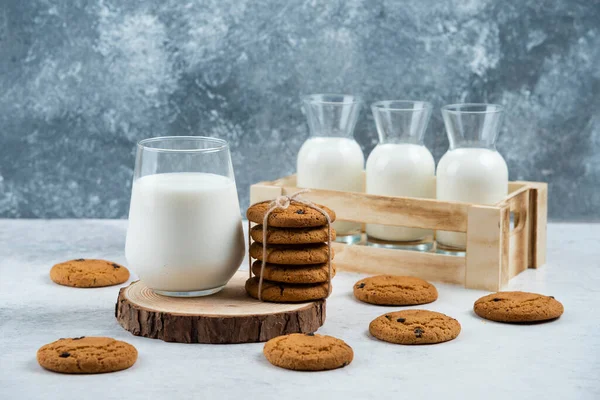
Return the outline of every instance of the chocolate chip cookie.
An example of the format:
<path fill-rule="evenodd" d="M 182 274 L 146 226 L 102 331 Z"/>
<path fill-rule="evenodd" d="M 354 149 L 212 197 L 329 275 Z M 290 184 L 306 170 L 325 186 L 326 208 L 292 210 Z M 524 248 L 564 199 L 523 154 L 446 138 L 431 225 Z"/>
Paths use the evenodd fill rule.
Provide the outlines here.
<path fill-rule="evenodd" d="M 353 359 L 353 351 L 351 347 L 342 340 L 329 336 L 309 333 L 309 334 L 298 333 L 277 337 L 270 340 L 264 346 L 263 352 L 268 361 L 275 366 L 292 370 L 309 371 L 318 371 L 329 370 L 344 367 L 351 363 Z"/>
<path fill-rule="evenodd" d="M 423 344 L 434 344 L 452 340 L 458 336 L 461 330 L 461 326 L 458 321 L 441 313 L 425 310 L 420 310 L 413 309 L 394 312 L 390 312 L 382 315 L 371 322 L 369 326 L 369 330 L 372 335 L 380 340 L 392 343 L 408 345 Z"/>
<path fill-rule="evenodd" d="M 83 288 L 88 288 L 110 286 L 120 284 L 126 282 L 129 278 L 130 274 L 127 268 L 111 261 L 96 259 L 76 259 L 54 265 L 50 271 L 50 278 L 56 283 L 67 286 Z"/>
<path fill-rule="evenodd" d="M 324 243 L 310 244 L 301 246 L 287 245 L 267 245 L 267 253 L 266 261 L 275 264 L 290 264 L 301 265 L 320 264 L 328 262 L 328 246 Z M 257 242 L 255 242 L 250 245 L 249 253 L 251 257 L 262 261 L 263 257 L 263 245 Z M 334 251 L 332 247 L 332 260 L 334 255 Z"/>
<path fill-rule="evenodd" d="M 328 241 L 328 229 L 326 225 L 322 227 L 310 228 L 275 228 L 269 227 L 267 230 L 267 244 L 306 244 L 326 242 Z M 257 225 L 252 228 L 251 229 L 250 233 L 253 240 L 260 243 L 263 243 L 263 225 Z M 336 232 L 334 228 L 331 228 L 332 240 L 333 242 L 336 238 Z"/>
<path fill-rule="evenodd" d="M 327 263 L 310 265 L 281 265 L 266 263 L 263 273 L 263 279 L 276 282 L 299 284 L 320 283 L 329 281 L 329 269 Z M 252 265 L 253 274 L 259 277 L 261 268 L 261 261 L 255 261 Z M 331 278 L 333 278 L 336 272 L 334 263 L 332 265 Z"/>
<path fill-rule="evenodd" d="M 327 225 L 327 218 L 320 212 L 302 203 L 292 200 L 287 209 L 276 209 L 269 214 L 268 223 L 268 227 L 295 228 L 317 227 Z M 267 201 L 255 204 L 248 208 L 246 215 L 249 221 L 262 224 L 265 214 L 269 210 L 271 202 Z M 322 205 L 316 205 L 325 211 L 329 216 L 332 222 L 335 220 L 336 216 L 334 211 Z"/>
<path fill-rule="evenodd" d="M 436 300 L 438 296 L 437 289 L 433 285 L 426 281 L 415 277 L 405 276 L 381 275 L 362 279 L 355 283 L 354 288 L 354 294 L 357 299 L 367 303 L 379 305 L 393 305 L 397 306 L 416 305 L 430 303 Z"/>
<path fill-rule="evenodd" d="M 329 294 L 329 289 L 330 285 L 328 283 L 306 284 L 288 284 L 268 281 L 263 279 L 262 290 L 262 295 L 261 297 L 263 301 L 272 302 L 290 303 L 312 301 L 326 298 Z M 252 298 L 258 298 L 258 293 L 259 277 L 255 276 L 247 280 L 245 286 L 246 291 Z"/>
<path fill-rule="evenodd" d="M 125 342 L 106 337 L 78 337 L 74 338 L 61 339 L 43 346 L 37 351 L 37 361 L 44 368 L 56 372 L 72 374 L 90 374 L 112 372 L 129 368 L 136 362 L 138 354 L 136 348 Z"/>
<path fill-rule="evenodd" d="M 512 292 L 498 292 L 483 297 L 477 300 L 474 304 L 474 312 L 481 317 L 492 321 L 517 323 L 522 322 L 534 322 L 555 319 L 561 316 L 564 311 L 563 305 L 552 296 L 547 296 L 539 294 L 526 292 L 514 291 Z"/>

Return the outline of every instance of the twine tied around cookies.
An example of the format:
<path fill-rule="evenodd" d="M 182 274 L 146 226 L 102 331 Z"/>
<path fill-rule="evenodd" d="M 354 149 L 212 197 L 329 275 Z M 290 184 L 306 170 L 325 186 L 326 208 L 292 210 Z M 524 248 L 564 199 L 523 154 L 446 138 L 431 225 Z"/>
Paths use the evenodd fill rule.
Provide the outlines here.
<path fill-rule="evenodd" d="M 269 208 L 263 217 L 262 232 L 262 256 L 261 267 L 259 276 L 258 295 L 258 300 L 262 302 L 262 290 L 264 269 L 267 261 L 267 243 L 268 219 L 272 212 L 278 209 L 284 210 L 288 208 L 293 201 L 303 204 L 321 213 L 327 219 L 328 235 L 327 243 L 328 247 L 328 297 L 331 292 L 332 268 L 332 253 L 331 249 L 332 227 L 332 223 L 331 218 L 325 210 L 308 200 L 299 198 L 300 195 L 309 192 L 311 189 L 303 189 L 289 196 L 283 195 L 277 197 L 269 204 Z M 252 264 L 251 257 L 249 257 L 249 277 L 252 278 Z M 251 221 L 248 221 L 248 244 L 251 241 L 250 228 Z"/>

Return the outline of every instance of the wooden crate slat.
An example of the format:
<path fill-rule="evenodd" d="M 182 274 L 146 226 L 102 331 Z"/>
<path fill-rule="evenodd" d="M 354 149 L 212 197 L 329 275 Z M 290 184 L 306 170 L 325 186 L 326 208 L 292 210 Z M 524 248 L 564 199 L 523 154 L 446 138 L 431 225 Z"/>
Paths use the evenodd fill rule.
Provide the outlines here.
<path fill-rule="evenodd" d="M 307 193 L 302 195 L 302 197 L 334 209 L 339 220 L 387 225 L 391 225 L 462 232 L 466 232 L 466 220 L 469 204 L 465 203 L 459 203 L 443 202 L 431 199 L 423 199 L 369 195 L 364 193 L 332 191 L 316 189 L 312 189 Z M 290 195 L 302 189 L 294 186 L 283 186 L 283 194 Z"/>
<path fill-rule="evenodd" d="M 528 186 L 527 183 L 528 182 L 522 182 L 517 181 L 513 182 L 509 182 L 508 187 L 508 194 L 509 196 L 516 191 Z"/>
<path fill-rule="evenodd" d="M 529 211 L 530 199 L 530 190 L 520 192 L 506 201 L 510 210 L 514 215 L 514 228 L 510 235 L 509 275 L 511 278 L 528 268 L 529 260 L 529 246 L 530 224 L 531 216 Z"/>
<path fill-rule="evenodd" d="M 503 199 L 497 203 L 496 204 L 496 205 L 501 207 L 512 199 L 519 196 L 520 195 L 525 192 L 528 192 L 532 189 L 530 188 L 522 185 L 521 187 L 513 191 L 509 191 L 508 196 Z"/>
<path fill-rule="evenodd" d="M 464 285 L 465 271 L 465 258 L 448 255 L 432 253 L 423 253 L 412 251 L 378 248 L 366 246 L 348 245 L 340 243 L 333 243 L 335 254 L 334 263 L 338 270 L 376 274 L 387 274 L 416 276 L 428 280 Z"/>
<path fill-rule="evenodd" d="M 510 207 L 503 207 L 501 213 L 501 240 L 500 247 L 501 245 L 500 284 L 500 289 L 506 286 L 512 277 L 510 273 Z"/>
<path fill-rule="evenodd" d="M 530 186 L 530 204 L 529 206 L 531 218 L 530 225 L 530 233 L 529 240 L 530 244 L 529 251 L 529 259 L 528 264 L 529 268 L 537 268 L 546 263 L 547 229 L 547 212 L 548 187 L 547 183 L 537 182 L 521 182 Z"/>
<path fill-rule="evenodd" d="M 280 187 L 271 185 L 270 182 L 263 182 L 252 185 L 250 189 L 250 204 L 252 204 L 263 201 L 271 200 L 281 195 L 282 193 L 282 188 Z"/>
<path fill-rule="evenodd" d="M 297 187 L 297 178 L 295 174 L 291 175 L 266 183 L 276 186 L 288 186 Z M 508 191 L 509 195 L 518 190 L 529 185 L 530 182 L 516 181 L 512 182 L 509 182 L 508 187 Z M 363 170 L 363 180 L 366 180 L 366 174 Z M 436 180 L 436 177 L 433 177 L 434 181 Z"/>
<path fill-rule="evenodd" d="M 496 291 L 502 287 L 502 270 L 508 268 L 502 265 L 506 258 L 502 253 L 508 250 L 508 242 L 503 235 L 503 228 L 506 224 L 505 220 L 509 214 L 505 211 L 508 207 L 502 208 L 487 206 L 472 206 L 469 210 L 467 236 L 465 280 L 465 287 L 469 288 Z"/>

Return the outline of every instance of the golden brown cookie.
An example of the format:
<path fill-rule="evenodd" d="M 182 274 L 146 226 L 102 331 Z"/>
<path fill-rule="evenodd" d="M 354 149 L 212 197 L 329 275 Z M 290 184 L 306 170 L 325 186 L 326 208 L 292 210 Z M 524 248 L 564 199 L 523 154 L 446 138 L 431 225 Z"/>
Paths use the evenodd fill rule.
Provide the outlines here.
<path fill-rule="evenodd" d="M 516 291 L 512 292 L 499 292 L 488 295 L 481 298 L 474 303 L 474 312 L 481 317 L 490 320 L 501 322 L 531 322 L 549 320 L 560 317 L 564 311 L 563 305 L 553 297 L 534 293 Z"/>
<path fill-rule="evenodd" d="M 269 227 L 267 230 L 267 244 L 301 244 L 320 243 L 328 241 L 328 230 L 327 225 L 323 227 L 311 228 L 275 228 Z M 260 243 L 263 242 L 263 225 L 257 225 L 252 228 L 250 232 L 252 239 Z M 332 226 L 331 230 L 332 236 L 331 240 L 334 241 L 336 238 L 336 231 Z"/>
<path fill-rule="evenodd" d="M 61 339 L 43 346 L 37 351 L 37 362 L 46 369 L 57 372 L 75 374 L 90 374 L 112 372 L 126 369 L 130 367 L 136 362 L 138 354 L 136 348 L 125 342 L 106 337 L 80 337 L 74 338 Z"/>
<path fill-rule="evenodd" d="M 128 269 L 123 266 L 110 261 L 95 259 L 76 259 L 57 264 L 53 266 L 50 272 L 50 278 L 56 283 L 67 286 L 85 288 L 101 287 L 114 285 L 123 283 L 128 280 L 130 275 Z"/>
<path fill-rule="evenodd" d="M 262 301 L 288 303 L 313 301 L 326 298 L 329 293 L 329 283 L 309 284 L 288 284 L 268 281 L 263 279 L 262 292 Z M 252 298 L 258 298 L 258 292 L 259 278 L 256 276 L 247 280 L 245 286 L 246 291 Z"/>
<path fill-rule="evenodd" d="M 327 218 L 320 212 L 308 206 L 293 200 L 287 209 L 276 209 L 269 215 L 267 227 L 298 228 L 317 227 L 327 225 Z M 260 202 L 249 207 L 246 214 L 249 221 L 262 224 L 265 214 L 269 210 L 271 201 Z M 326 207 L 321 205 L 316 205 L 325 211 L 330 217 L 332 223 L 336 217 L 335 212 Z"/>
<path fill-rule="evenodd" d="M 281 265 L 266 263 L 263 273 L 263 279 L 275 282 L 298 284 L 320 283 L 329 281 L 329 269 L 327 263 L 310 265 Z M 261 268 L 261 261 L 255 261 L 252 265 L 253 274 L 259 277 Z M 336 272 L 334 263 L 332 264 L 331 279 L 334 277 Z"/>
<path fill-rule="evenodd" d="M 328 262 L 328 247 L 324 242 L 319 244 L 293 245 L 267 245 L 267 262 L 275 264 L 291 264 L 302 265 L 319 264 Z M 255 241 L 250 247 L 249 252 L 251 257 L 262 261 L 263 257 L 263 245 Z M 332 260 L 334 255 L 334 251 L 332 247 Z"/>
<path fill-rule="evenodd" d="M 437 289 L 433 285 L 426 281 L 415 277 L 405 276 L 380 275 L 359 280 L 354 286 L 354 294 L 357 299 L 367 303 L 379 305 L 393 305 L 397 306 L 416 305 L 430 303 L 436 300 L 438 296 Z"/>
<path fill-rule="evenodd" d="M 457 337 L 461 330 L 461 326 L 458 321 L 441 313 L 425 310 L 410 309 L 396 312 L 392 312 L 382 315 L 371 322 L 369 326 L 369 330 L 372 335 L 380 340 L 392 343 L 409 345 L 422 344 L 432 344 L 439 343 L 451 340 Z"/>
<path fill-rule="evenodd" d="M 275 337 L 267 342 L 264 347 L 263 352 L 268 361 L 272 364 L 279 367 L 292 370 L 311 371 L 318 371 L 329 370 L 344 367 L 351 363 L 353 359 L 353 349 L 342 340 L 329 336 L 310 333 L 308 334 L 296 333 L 287 335 Z"/>

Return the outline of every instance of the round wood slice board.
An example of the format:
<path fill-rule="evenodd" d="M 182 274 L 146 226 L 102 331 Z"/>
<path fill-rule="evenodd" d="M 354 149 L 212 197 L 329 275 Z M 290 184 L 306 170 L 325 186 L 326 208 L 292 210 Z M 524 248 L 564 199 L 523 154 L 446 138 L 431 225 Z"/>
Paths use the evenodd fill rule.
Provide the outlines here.
<path fill-rule="evenodd" d="M 247 295 L 244 288 L 245 282 L 248 278 L 248 272 L 238 271 L 223 290 L 211 296 L 188 298 L 167 297 L 156 294 L 139 281 L 134 282 L 120 290 L 116 306 L 115 314 L 118 321 L 123 328 L 137 336 L 161 339 L 168 342 L 221 344 L 263 342 L 280 335 L 295 333 L 308 333 L 316 331 L 325 321 L 325 300 L 311 302 L 290 304 L 261 302 Z"/>

